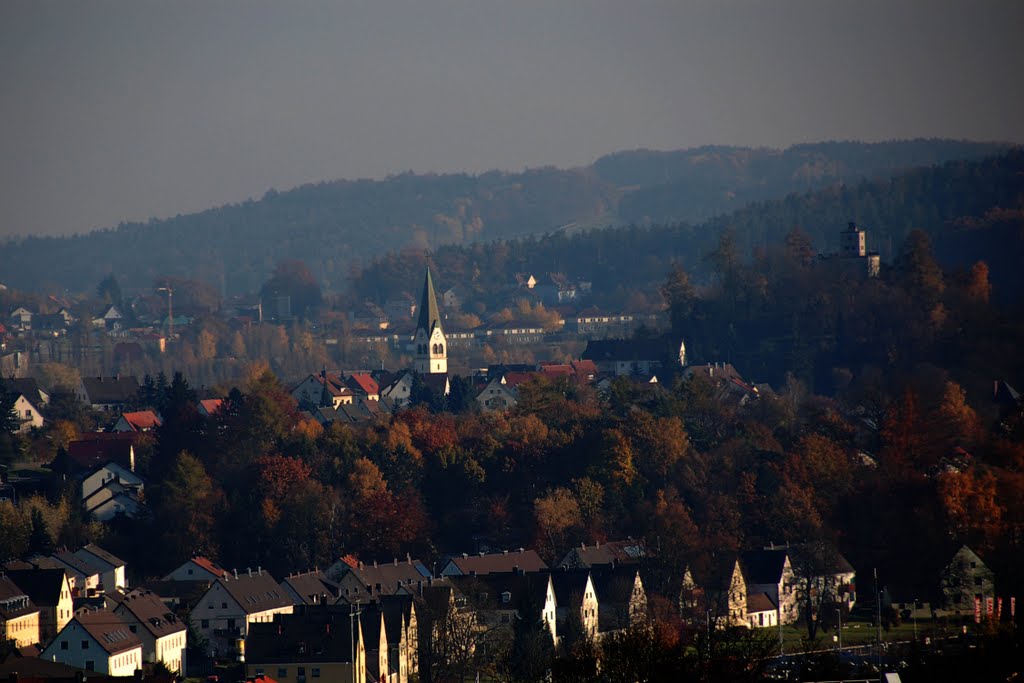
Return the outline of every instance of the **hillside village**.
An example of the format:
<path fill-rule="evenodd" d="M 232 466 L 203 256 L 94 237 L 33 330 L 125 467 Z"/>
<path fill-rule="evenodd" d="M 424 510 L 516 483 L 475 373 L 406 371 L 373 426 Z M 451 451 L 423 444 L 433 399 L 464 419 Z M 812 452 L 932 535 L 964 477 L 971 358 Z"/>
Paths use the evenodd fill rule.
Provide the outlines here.
<path fill-rule="evenodd" d="M 678 325 L 678 299 L 654 317 L 579 313 L 574 322 L 578 354 L 545 361 L 492 363 L 463 375 L 452 370 L 497 334 L 505 344 L 545 344 L 569 333 L 509 323 L 468 333 L 448 327 L 457 292 L 437 293 L 428 267 L 417 302 L 403 302 L 400 325 L 381 315 L 352 336 L 356 344 L 387 346 L 408 365 L 394 370 L 308 368 L 284 385 L 264 365 L 243 390 L 190 387 L 184 376 L 86 375 L 59 392 L 30 375 L 49 337 L 65 343 L 70 315 L 46 320 L 19 306 L 6 329 L 7 352 L 4 387 L 15 416 L 11 431 L 44 466 L 4 469 L 0 495 L 0 530 L 9 534 L 0 582 L 0 623 L 9 642 L 0 673 L 36 671 L 42 679 L 69 679 L 82 669 L 110 676 L 208 676 L 229 667 L 248 680 L 444 681 L 504 666 L 526 680 L 522 667 L 576 659 L 584 642 L 607 648 L 668 622 L 696 641 L 718 639 L 723 662 L 755 633 L 765 651 L 743 655 L 763 667 L 786 651 L 796 625 L 813 644 L 827 634 L 852 638 L 913 620 L 928 623 L 929 639 L 1014 625 L 1021 578 L 1010 536 L 985 526 L 994 520 L 1017 525 L 1013 503 L 1000 489 L 998 514 L 974 514 L 997 485 L 980 471 L 978 451 L 1009 452 L 1009 445 L 986 445 L 974 410 L 960 403 L 956 429 L 925 444 L 917 434 L 925 429 L 906 394 L 879 410 L 863 386 L 841 402 L 809 395 L 790 377 L 783 387 L 745 377 L 732 362 L 694 358 Z M 855 480 L 878 483 L 862 494 L 887 499 L 889 486 L 902 487 L 914 506 L 932 494 L 949 509 L 949 529 L 921 538 L 916 557 L 897 544 L 872 545 L 874 532 L 838 504 L 857 499 Z M 185 341 L 192 319 L 170 316 L 153 327 L 126 327 L 113 304 L 89 323 L 93 332 L 137 347 L 157 357 Z M 817 260 L 852 290 L 882 279 L 878 255 L 867 250 L 865 232 L 851 223 L 841 235 L 841 252 Z M 996 380 L 987 413 L 998 415 L 993 438 L 1012 440 L 1023 408 L 1012 385 Z M 246 569 L 221 567 L 214 558 L 248 558 Z M 942 379 L 940 393 L 962 400 L 962 389 Z M 525 276 L 515 286 L 528 290 L 544 286 Z M 563 288 L 537 295 L 557 304 Z M 287 313 L 291 301 L 279 296 L 276 311 Z M 536 662 L 517 655 L 528 643 Z M 132 555 L 131 565 L 103 547 Z M 711 496 L 701 487 L 730 486 Z"/>

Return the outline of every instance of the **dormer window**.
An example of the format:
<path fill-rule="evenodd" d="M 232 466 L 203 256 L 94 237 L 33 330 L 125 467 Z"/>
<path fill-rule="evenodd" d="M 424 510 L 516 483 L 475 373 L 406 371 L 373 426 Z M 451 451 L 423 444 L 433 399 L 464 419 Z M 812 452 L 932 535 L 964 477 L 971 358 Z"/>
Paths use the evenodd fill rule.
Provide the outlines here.
<path fill-rule="evenodd" d="M 511 593 L 508 591 L 506 591 L 501 594 L 501 600 L 503 604 L 508 604 L 511 600 Z"/>

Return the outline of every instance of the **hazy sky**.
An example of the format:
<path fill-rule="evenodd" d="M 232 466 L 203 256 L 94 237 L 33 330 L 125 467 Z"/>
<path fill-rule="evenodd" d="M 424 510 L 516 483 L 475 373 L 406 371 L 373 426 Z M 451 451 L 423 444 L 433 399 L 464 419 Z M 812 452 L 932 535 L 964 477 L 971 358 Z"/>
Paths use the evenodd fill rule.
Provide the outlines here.
<path fill-rule="evenodd" d="M 623 2 L 527 0 L 313 2 L 240 0 L 231 2 L 52 2 L 3 0 L 0 4 L 0 235 L 68 233 L 198 210 L 317 180 L 384 176 L 391 173 L 583 165 L 610 151 L 640 147 L 671 149 L 712 143 L 774 146 L 836 138 L 873 140 L 926 136 L 1024 141 L 1024 1 L 808 0 Z"/>

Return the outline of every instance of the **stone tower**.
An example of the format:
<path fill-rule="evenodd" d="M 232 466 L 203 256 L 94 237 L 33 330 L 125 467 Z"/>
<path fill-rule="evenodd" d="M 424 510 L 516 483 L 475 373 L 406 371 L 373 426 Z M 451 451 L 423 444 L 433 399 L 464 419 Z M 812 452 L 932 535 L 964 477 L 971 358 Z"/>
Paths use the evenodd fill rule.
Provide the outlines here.
<path fill-rule="evenodd" d="M 417 328 L 414 338 L 415 353 L 414 358 L 414 370 L 421 374 L 447 374 L 447 342 L 443 330 L 438 306 L 430 272 L 428 266 L 426 273 L 419 311 Z"/>

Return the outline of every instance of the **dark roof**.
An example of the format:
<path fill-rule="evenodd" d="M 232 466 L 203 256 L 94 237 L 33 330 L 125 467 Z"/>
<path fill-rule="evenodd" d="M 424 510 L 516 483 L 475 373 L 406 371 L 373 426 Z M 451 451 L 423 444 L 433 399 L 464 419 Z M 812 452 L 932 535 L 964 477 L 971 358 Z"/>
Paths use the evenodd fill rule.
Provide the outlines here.
<path fill-rule="evenodd" d="M 760 584 L 777 584 L 781 581 L 783 568 L 788 554 L 787 548 L 777 548 L 775 549 L 762 549 L 745 551 L 740 554 L 740 561 L 745 580 L 749 583 Z"/>
<path fill-rule="evenodd" d="M 443 329 L 441 323 L 441 318 L 429 267 L 426 270 L 424 284 L 418 316 L 417 329 L 423 329 L 426 333 L 428 337 L 432 334 L 435 326 Z"/>
<path fill-rule="evenodd" d="M 362 562 L 357 562 L 354 566 L 348 563 L 348 569 L 339 576 L 339 583 L 350 572 L 362 585 L 375 594 L 391 595 L 399 591 L 402 586 L 412 586 L 431 576 L 430 572 L 423 563 L 418 560 L 406 559 L 408 560 L 367 564 Z"/>
<path fill-rule="evenodd" d="M 648 555 L 641 541 L 631 539 L 596 543 L 592 547 L 584 544 L 570 550 L 562 560 L 561 565 L 571 567 L 590 567 L 603 565 L 624 564 L 637 564 Z"/>
<path fill-rule="evenodd" d="M 0 616 L 5 620 L 16 618 L 39 611 L 25 590 L 20 587 L 8 576 L 0 575 Z"/>
<path fill-rule="evenodd" d="M 213 583 L 209 580 L 189 580 L 185 581 L 154 580 L 144 582 L 138 586 L 151 591 L 163 599 L 191 608 L 195 606 Z"/>
<path fill-rule="evenodd" d="M 246 612 L 250 614 L 293 605 L 287 593 L 268 572 L 258 570 L 254 572 L 240 573 L 236 576 L 230 575 L 217 580 Z"/>
<path fill-rule="evenodd" d="M 338 588 L 336 584 L 327 579 L 322 571 L 314 571 L 290 576 L 283 580 L 282 584 L 293 591 L 304 604 L 318 604 L 323 602 L 322 596 L 327 595 L 331 600 L 338 594 Z"/>
<path fill-rule="evenodd" d="M 513 572 L 517 570 L 525 572 L 535 572 L 544 570 L 548 568 L 546 564 L 535 550 L 525 550 L 521 549 L 516 551 L 506 551 L 495 553 L 482 553 L 474 555 L 452 556 L 451 561 L 465 576 L 474 573 L 481 575 L 499 572 Z"/>
<path fill-rule="evenodd" d="M 131 469 L 131 450 L 140 434 L 136 432 L 125 432 L 121 433 L 102 433 L 83 435 L 82 439 L 71 441 L 68 446 L 67 454 L 71 461 L 77 466 L 84 469 L 91 469 L 111 461 L 115 462 L 127 469 Z"/>
<path fill-rule="evenodd" d="M 761 592 L 748 595 L 746 608 L 748 613 L 775 611 L 777 606 L 767 593 Z"/>
<path fill-rule="evenodd" d="M 123 403 L 131 400 L 137 396 L 139 385 L 137 379 L 133 376 L 116 376 L 114 377 L 83 377 L 82 382 L 90 403 L 96 405 Z"/>
<path fill-rule="evenodd" d="M 551 577 L 557 604 L 562 607 L 571 607 L 582 603 L 586 589 L 587 582 L 590 575 L 588 570 L 561 569 L 551 572 Z"/>
<path fill-rule="evenodd" d="M 835 546 L 827 543 L 794 545 L 789 547 L 790 557 L 795 572 L 799 565 L 807 566 L 816 575 L 824 575 L 846 573 L 851 573 L 855 571 L 853 567 Z"/>
<path fill-rule="evenodd" d="M 107 564 L 114 568 L 126 566 L 126 562 L 115 556 L 111 553 L 94 544 L 90 543 L 79 549 L 74 555 L 86 561 L 90 561 L 97 564 L 93 558 L 97 558 L 102 562 Z"/>
<path fill-rule="evenodd" d="M 6 574 L 37 606 L 54 607 L 59 603 L 64 582 L 65 574 L 64 569 L 56 569 L 34 568 L 32 569 L 24 569 L 6 570 Z"/>
<path fill-rule="evenodd" d="M 137 636 L 131 633 L 126 623 L 111 611 L 102 610 L 89 610 L 77 614 L 72 621 L 77 623 L 94 638 L 107 653 L 113 655 L 141 646 L 141 642 Z"/>
<path fill-rule="evenodd" d="M 85 576 L 97 575 L 103 573 L 103 568 L 97 564 L 95 560 L 90 561 L 88 558 L 84 558 L 66 550 L 62 550 L 54 553 L 52 556 L 58 563 L 57 567 L 61 564 L 69 566 L 74 570 Z M 39 566 L 44 566 L 41 561 Z"/>
<path fill-rule="evenodd" d="M 467 599 L 471 603 L 479 609 L 492 610 L 519 610 L 531 598 L 537 610 L 543 610 L 546 600 L 548 583 L 551 577 L 547 572 L 529 574 L 497 573 L 474 576 L 460 576 L 450 577 L 453 584 Z"/>
<path fill-rule="evenodd" d="M 349 606 L 296 606 L 294 614 L 275 614 L 273 622 L 256 622 L 249 625 L 245 644 L 246 664 L 263 664 L 286 663 L 297 661 L 308 662 L 329 662 L 346 663 L 352 661 L 351 642 L 351 619 Z"/>
<path fill-rule="evenodd" d="M 171 634 L 185 631 L 187 627 L 185 623 L 179 620 L 158 595 L 148 590 L 140 589 L 134 589 L 125 594 L 117 609 L 118 613 L 125 611 L 129 612 L 157 639 Z"/>
<path fill-rule="evenodd" d="M 618 604 L 628 604 L 631 598 L 635 582 L 639 571 L 636 566 L 618 566 L 614 567 L 600 567 L 589 570 L 599 604 L 607 605 Z"/>

